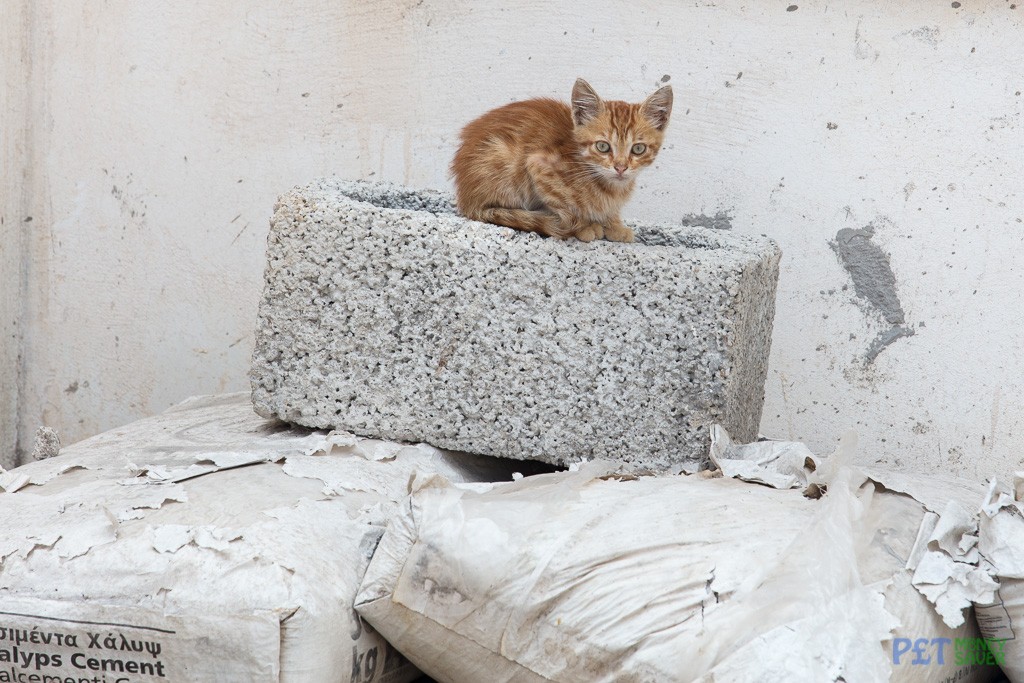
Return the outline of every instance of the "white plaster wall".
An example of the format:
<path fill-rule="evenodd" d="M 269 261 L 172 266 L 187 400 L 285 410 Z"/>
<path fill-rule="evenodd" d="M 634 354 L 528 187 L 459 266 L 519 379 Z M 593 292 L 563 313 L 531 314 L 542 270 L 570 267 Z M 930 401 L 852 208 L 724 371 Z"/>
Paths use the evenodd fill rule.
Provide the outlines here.
<path fill-rule="evenodd" d="M 1020 343 L 1022 217 L 1024 49 L 1022 11 L 1008 2 L 819 2 L 771 3 L 557 2 L 479 3 L 431 0 L 373 2 L 301 0 L 224 3 L 23 0 L 35 9 L 30 140 L 36 161 L 26 204 L 34 213 L 24 258 L 30 267 L 18 417 L 21 448 L 41 421 L 56 427 L 67 442 L 159 410 L 189 394 L 245 388 L 268 215 L 277 193 L 320 174 L 388 179 L 416 186 L 443 187 L 459 126 L 492 106 L 534 95 L 566 96 L 576 76 L 584 76 L 605 96 L 639 99 L 670 75 L 677 99 L 668 144 L 627 210 L 627 218 L 678 221 L 685 215 L 727 212 L 734 231 L 771 234 L 785 251 L 762 431 L 771 436 L 802 439 L 826 451 L 848 427 L 859 432 L 862 461 L 979 475 L 1017 468 L 1024 439 L 1024 351 Z M 851 275 L 829 245 L 840 229 L 875 226 L 870 242 L 887 255 L 911 337 L 898 339 L 866 363 L 872 340 L 888 327 L 877 308 L 855 295 Z"/>
<path fill-rule="evenodd" d="M 30 47 L 32 35 L 30 6 L 22 3 L 0 3 L 0 467 L 11 467 L 16 461 L 21 331 L 20 323 L 23 311 L 24 273 L 24 242 L 29 226 L 23 222 L 27 190 L 31 183 L 31 152 L 28 147 L 27 118 L 31 109 L 29 81 L 31 77 Z"/>

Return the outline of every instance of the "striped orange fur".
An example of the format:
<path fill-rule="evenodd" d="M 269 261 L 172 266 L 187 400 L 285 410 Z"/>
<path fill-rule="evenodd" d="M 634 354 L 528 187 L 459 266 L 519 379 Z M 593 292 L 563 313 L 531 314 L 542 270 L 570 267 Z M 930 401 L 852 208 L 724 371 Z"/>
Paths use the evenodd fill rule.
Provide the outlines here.
<path fill-rule="evenodd" d="M 620 211 L 634 189 L 637 172 L 653 162 L 662 144 L 672 105 L 672 87 L 662 87 L 640 104 L 601 100 L 588 82 L 578 78 L 572 92 L 571 106 L 553 99 L 535 99 L 512 103 L 490 111 L 467 125 L 461 133 L 461 145 L 451 165 L 459 211 L 468 218 L 560 238 L 575 237 L 583 241 L 603 238 L 614 241 L 632 242 L 634 233 L 622 223 Z"/>

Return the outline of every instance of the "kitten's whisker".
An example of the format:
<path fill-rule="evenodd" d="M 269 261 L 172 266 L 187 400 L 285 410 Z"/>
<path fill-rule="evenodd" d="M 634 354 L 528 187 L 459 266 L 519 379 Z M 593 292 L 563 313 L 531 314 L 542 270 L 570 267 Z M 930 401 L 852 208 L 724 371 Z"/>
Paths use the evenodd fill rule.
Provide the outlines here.
<path fill-rule="evenodd" d="M 587 166 L 585 167 L 576 169 L 570 172 L 570 174 L 567 179 L 573 181 L 583 179 L 591 180 L 596 178 L 600 178 L 602 174 L 599 169 L 591 166 Z"/>

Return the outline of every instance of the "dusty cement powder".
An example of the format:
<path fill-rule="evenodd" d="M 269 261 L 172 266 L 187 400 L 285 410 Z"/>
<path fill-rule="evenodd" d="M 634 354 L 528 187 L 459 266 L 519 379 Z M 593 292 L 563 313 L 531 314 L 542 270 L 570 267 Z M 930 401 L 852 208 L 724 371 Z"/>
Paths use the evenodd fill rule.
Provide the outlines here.
<path fill-rule="evenodd" d="M 771 240 L 696 227 L 636 226 L 638 243 L 559 241 L 457 217 L 448 194 L 326 178 L 286 194 L 277 202 L 269 236 L 265 291 L 260 306 L 251 378 L 253 402 L 258 414 L 316 428 L 338 428 L 385 439 L 428 442 L 440 447 L 492 455 L 565 464 L 585 458 L 612 458 L 632 469 L 676 470 L 706 461 L 711 423 L 721 423 L 740 441 L 756 439 L 762 407 L 780 252 Z"/>

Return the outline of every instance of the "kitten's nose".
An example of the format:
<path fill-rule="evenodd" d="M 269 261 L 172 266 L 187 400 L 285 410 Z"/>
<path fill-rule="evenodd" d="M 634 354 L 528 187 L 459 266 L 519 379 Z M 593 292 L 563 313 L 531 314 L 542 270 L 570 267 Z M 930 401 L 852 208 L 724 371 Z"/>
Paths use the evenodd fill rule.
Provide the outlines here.
<path fill-rule="evenodd" d="M 619 177 L 622 177 L 624 173 L 627 168 L 627 166 L 623 165 L 615 165 L 614 167 Z"/>

